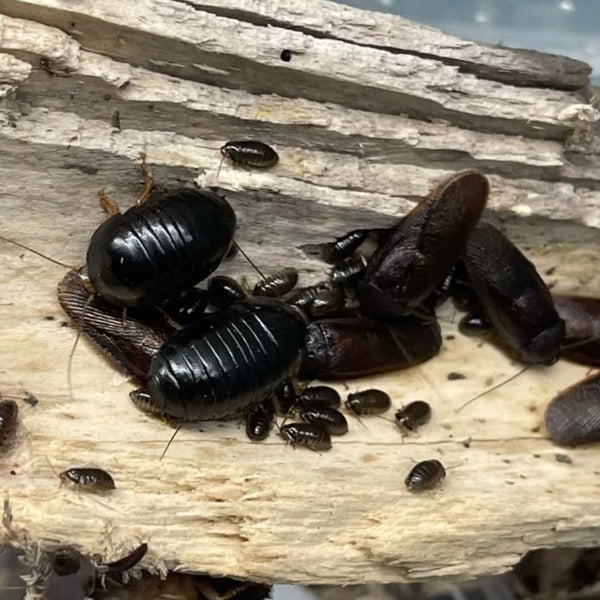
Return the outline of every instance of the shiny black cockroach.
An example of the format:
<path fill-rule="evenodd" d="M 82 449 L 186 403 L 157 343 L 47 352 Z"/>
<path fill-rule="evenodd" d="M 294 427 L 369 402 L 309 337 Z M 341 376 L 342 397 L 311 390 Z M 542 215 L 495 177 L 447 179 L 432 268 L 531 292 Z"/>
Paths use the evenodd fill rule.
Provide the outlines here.
<path fill-rule="evenodd" d="M 346 301 L 346 297 L 341 287 L 330 282 L 322 282 L 312 286 L 296 289 L 282 299 L 301 310 L 307 315 L 311 317 L 318 317 L 335 314 L 344 308 Z"/>
<path fill-rule="evenodd" d="M 311 386 L 305 388 L 294 400 L 295 405 L 301 409 L 306 409 L 311 407 L 322 408 L 338 408 L 341 404 L 341 398 L 339 393 L 334 388 L 327 386 Z"/>
<path fill-rule="evenodd" d="M 220 309 L 228 308 L 230 306 L 245 299 L 247 296 L 239 283 L 232 278 L 227 276 L 216 276 L 211 278 L 208 285 L 208 298 L 210 302 L 215 308 Z"/>
<path fill-rule="evenodd" d="M 337 238 L 332 242 L 325 244 L 322 248 L 322 257 L 326 262 L 335 264 L 349 257 L 360 247 L 370 234 L 370 230 L 366 229 L 357 229 Z"/>
<path fill-rule="evenodd" d="M 326 407 L 309 406 L 300 411 L 300 418 L 305 422 L 320 426 L 326 430 L 331 435 L 345 435 L 348 431 L 348 424 L 344 415 L 334 408 Z"/>
<path fill-rule="evenodd" d="M 560 444 L 573 446 L 600 441 L 600 374 L 596 374 L 577 383 L 558 394 L 548 405 L 545 412 L 545 425 L 551 439 Z"/>
<path fill-rule="evenodd" d="M 281 427 L 280 436 L 294 447 L 298 446 L 305 447 L 314 451 L 325 451 L 331 449 L 332 445 L 330 435 L 325 429 L 317 425 L 306 423 L 291 423 Z"/>
<path fill-rule="evenodd" d="M 273 426 L 275 413 L 273 402 L 269 399 L 260 402 L 253 407 L 247 414 L 245 418 L 246 433 L 248 438 L 253 441 L 261 441 L 267 438 Z"/>
<path fill-rule="evenodd" d="M 430 420 L 432 412 L 431 407 L 427 402 L 421 401 L 414 401 L 398 410 L 395 414 L 395 419 L 396 423 L 401 430 L 405 429 L 412 432 L 416 431 L 419 427 L 425 424 Z"/>
<path fill-rule="evenodd" d="M 363 391 L 349 394 L 347 399 L 344 404 L 346 408 L 357 416 L 370 415 L 377 415 L 386 412 L 391 406 L 391 400 L 389 395 L 382 390 L 374 389 L 369 389 Z"/>
<path fill-rule="evenodd" d="M 361 318 L 326 319 L 310 323 L 306 330 L 306 350 L 300 370 L 300 377 L 307 379 L 341 379 L 371 375 L 414 366 L 431 358 L 439 352 L 442 342 L 439 324 L 435 321 L 424 323 L 419 319 L 407 317 L 392 324 Z"/>
<path fill-rule="evenodd" d="M 356 258 L 350 258 L 338 265 L 332 268 L 329 273 L 331 281 L 335 284 L 342 285 L 354 285 L 363 276 L 366 268 L 366 259 L 363 257 L 358 257 Z"/>
<path fill-rule="evenodd" d="M 292 290 L 295 286 L 298 280 L 298 271 L 293 268 L 286 268 L 276 272 L 257 283 L 254 288 L 253 294 L 256 296 L 280 297 Z"/>
<path fill-rule="evenodd" d="M 298 311 L 274 298 L 253 298 L 222 311 L 204 316 L 175 334 L 161 347 L 152 360 L 144 387 L 131 393 L 132 399 L 163 415 L 188 421 L 232 418 L 245 412 L 255 404 L 269 396 L 289 377 L 296 375 L 303 350 L 305 321 Z"/>
<path fill-rule="evenodd" d="M 224 198 L 208 190 L 180 189 L 163 194 L 154 194 L 147 201 L 111 216 L 98 227 L 92 236 L 87 252 L 86 269 L 92 289 L 109 302 L 123 307 L 142 306 L 154 306 L 191 288 L 214 272 L 230 250 L 236 226 L 235 212 Z"/>
<path fill-rule="evenodd" d="M 174 299 L 208 277 L 220 264 L 232 247 L 236 223 L 235 213 L 227 201 L 212 191 L 184 188 L 172 191 L 152 193 L 154 181 L 142 155 L 143 164 L 147 178 L 146 187 L 137 204 L 120 214 L 118 207 L 102 191 L 100 195 L 101 203 L 110 215 L 92 234 L 88 247 L 85 267 L 78 269 L 57 261 L 15 241 L 2 237 L 3 240 L 28 250 L 46 259 L 81 273 L 90 293 L 99 295 L 108 302 L 124 308 L 156 306 L 165 301 Z"/>
<path fill-rule="evenodd" d="M 418 462 L 411 470 L 405 480 L 405 484 L 408 489 L 412 491 L 420 491 L 430 489 L 441 484 L 446 476 L 446 470 L 440 461 L 434 459 Z"/>
<path fill-rule="evenodd" d="M 566 334 L 561 350 L 561 356 L 579 363 L 592 366 L 600 367 L 600 299 L 586 296 L 562 295 L 556 294 L 552 296 L 555 307 L 559 315 L 566 322 Z"/>
<path fill-rule="evenodd" d="M 558 358 L 565 331 L 565 324 L 556 311 L 549 291 L 533 265 L 500 231 L 488 224 L 481 224 L 471 233 L 462 258 L 471 284 L 483 308 L 485 317 L 492 325 L 499 340 L 519 361 L 530 364 L 553 364 Z"/>
<path fill-rule="evenodd" d="M 490 331 L 492 327 L 491 323 L 486 320 L 486 318 L 480 315 L 468 314 L 459 320 L 458 329 L 463 335 L 472 337 L 475 336 L 479 336 Z"/>
<path fill-rule="evenodd" d="M 0 448 L 8 444 L 14 436 L 18 422 L 18 405 L 12 400 L 2 400 L 0 403 Z"/>
<path fill-rule="evenodd" d="M 288 378 L 275 390 L 274 397 L 278 414 L 283 415 L 289 414 L 293 406 L 294 406 L 298 391 L 296 385 L 294 378 Z"/>
<path fill-rule="evenodd" d="M 279 160 L 279 157 L 275 150 L 263 142 L 251 140 L 245 141 L 230 141 L 223 145 L 220 149 L 221 154 L 225 157 L 229 158 L 234 164 L 256 168 L 269 168 L 275 166 Z"/>
<path fill-rule="evenodd" d="M 115 489 L 115 484 L 111 475 L 103 469 L 95 468 L 70 468 L 58 474 L 62 484 L 72 484 L 78 488 L 90 491 L 107 491 Z"/>
<path fill-rule="evenodd" d="M 452 175 L 443 182 L 402 219 L 368 262 L 363 279 L 358 283 L 357 294 L 362 312 L 372 318 L 394 318 L 407 315 L 423 313 L 423 304 L 443 278 L 449 273 L 463 251 L 470 234 L 478 222 L 487 200 L 489 185 L 487 178 L 477 170 L 467 170 Z M 431 316 L 428 310 L 424 317 L 430 320 Z"/>

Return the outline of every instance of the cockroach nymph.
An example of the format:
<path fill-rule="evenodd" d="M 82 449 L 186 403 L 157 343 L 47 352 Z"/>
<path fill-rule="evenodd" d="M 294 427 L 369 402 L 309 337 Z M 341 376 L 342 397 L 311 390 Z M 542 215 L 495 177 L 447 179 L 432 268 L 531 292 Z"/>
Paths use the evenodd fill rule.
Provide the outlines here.
<path fill-rule="evenodd" d="M 102 469 L 96 468 L 71 468 L 59 473 L 61 484 L 71 484 L 79 488 L 91 491 L 107 491 L 115 489 L 115 484 L 111 475 Z"/>
<path fill-rule="evenodd" d="M 223 156 L 228 158 L 235 164 L 256 168 L 266 168 L 273 167 L 279 161 L 279 157 L 275 150 L 263 142 L 251 140 L 245 141 L 230 141 L 221 147 L 220 151 Z"/>
<path fill-rule="evenodd" d="M 294 288 L 298 280 L 298 271 L 293 268 L 287 268 L 276 272 L 257 283 L 254 288 L 253 295 L 258 296 L 279 297 L 285 294 Z"/>
<path fill-rule="evenodd" d="M 302 409 L 313 407 L 324 408 L 322 407 L 337 408 L 341 405 L 341 398 L 339 393 L 334 388 L 327 386 L 309 386 L 302 391 L 295 399 L 295 404 Z"/>
<path fill-rule="evenodd" d="M 246 428 L 246 433 L 249 439 L 253 441 L 261 441 L 267 438 L 274 423 L 274 407 L 271 400 L 265 400 L 260 402 L 248 412 L 245 418 Z"/>
<path fill-rule="evenodd" d="M 411 470 L 405 480 L 406 487 L 412 491 L 418 491 L 430 489 L 441 484 L 446 476 L 446 471 L 441 462 L 435 459 L 418 462 Z"/>
<path fill-rule="evenodd" d="M 395 414 L 396 423 L 400 428 L 404 428 L 412 432 L 416 431 L 421 425 L 423 425 L 429 421 L 431 417 L 431 407 L 427 402 L 421 401 L 414 401 L 398 410 Z"/>
<path fill-rule="evenodd" d="M 348 398 L 345 402 L 345 407 L 350 411 L 359 416 L 366 415 L 376 415 L 386 412 L 391 406 L 391 400 L 389 395 L 381 390 L 375 389 L 369 389 L 363 391 L 349 394 Z"/>
<path fill-rule="evenodd" d="M 303 421 L 319 426 L 327 430 L 330 435 L 345 435 L 348 431 L 348 423 L 344 415 L 334 408 L 328 407 L 311 407 L 309 406 L 301 411 L 300 416 Z"/>
<path fill-rule="evenodd" d="M 329 433 L 322 427 L 308 423 L 291 423 L 281 427 L 280 434 L 283 439 L 291 443 L 293 447 L 298 446 L 305 447 L 314 451 L 325 451 L 331 449 L 332 445 Z"/>

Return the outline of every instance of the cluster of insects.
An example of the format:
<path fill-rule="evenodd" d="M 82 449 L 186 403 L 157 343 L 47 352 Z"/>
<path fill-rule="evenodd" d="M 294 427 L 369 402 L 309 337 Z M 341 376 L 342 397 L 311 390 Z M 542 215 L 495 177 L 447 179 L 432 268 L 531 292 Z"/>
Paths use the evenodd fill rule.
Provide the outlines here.
<path fill-rule="evenodd" d="M 178 422 L 246 418 L 246 433 L 253 442 L 267 438 L 278 413 L 285 419 L 278 433 L 289 443 L 319 451 L 331 449 L 331 436 L 344 435 L 349 429 L 337 391 L 323 386 L 301 388 L 297 380 L 342 380 L 405 368 L 427 361 L 439 352 L 442 339 L 435 308 L 449 298 L 468 315 L 461 321 L 461 331 L 491 330 L 497 343 L 520 363 L 552 365 L 561 355 L 599 366 L 600 300 L 565 296 L 554 299 L 535 268 L 500 230 L 480 221 L 489 193 L 488 179 L 473 168 L 449 176 L 392 228 L 355 230 L 310 250 L 332 266 L 327 279 L 311 287 L 297 288 L 298 272 L 289 267 L 261 280 L 251 289 L 225 276 L 213 276 L 205 290 L 195 287 L 214 273 L 225 258 L 235 253 L 236 214 L 226 199 L 213 190 L 189 188 L 155 193 L 150 171 L 143 162 L 149 180 L 136 205 L 123 212 L 103 194 L 100 199 L 111 215 L 91 236 L 84 268 L 70 270 L 58 285 L 58 301 L 80 331 L 117 365 L 141 382 L 130 398 L 143 411 Z M 568 389 L 551 402 L 545 415 L 549 437 L 562 444 L 577 444 L 600 440 L 599 375 Z M 236 164 L 252 168 L 270 168 L 280 160 L 275 151 L 260 141 L 225 143 L 220 153 Z M 380 390 L 370 390 L 350 395 L 344 406 L 354 416 L 382 413 L 391 407 L 390 397 Z M 435 459 L 416 464 L 405 481 L 409 490 L 426 489 L 442 482 L 446 469 Z M 414 431 L 431 418 L 431 407 L 419 400 L 397 411 L 396 423 L 403 432 Z M 90 469 L 71 469 L 61 474 L 61 480 L 99 489 L 115 487 L 111 477 Z M 9 405 L 2 405 L 0 435 L 16 417 Z M 285 423 L 296 415 L 300 421 Z"/>

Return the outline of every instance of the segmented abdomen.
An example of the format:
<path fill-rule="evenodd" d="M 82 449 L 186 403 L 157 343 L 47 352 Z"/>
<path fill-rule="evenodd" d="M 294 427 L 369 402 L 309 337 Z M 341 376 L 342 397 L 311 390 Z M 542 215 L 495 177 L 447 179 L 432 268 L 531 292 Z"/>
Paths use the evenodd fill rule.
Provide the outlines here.
<path fill-rule="evenodd" d="M 100 295 L 110 302 L 123 306 L 138 306 L 155 304 L 193 286 L 204 279 L 217 268 L 231 246 L 236 224 L 235 214 L 227 202 L 212 192 L 184 189 L 151 199 L 147 203 L 133 207 L 122 214 L 114 215 L 97 228 L 90 242 L 87 257 L 87 267 L 91 282 Z"/>
<path fill-rule="evenodd" d="M 280 301 L 266 298 L 257 298 L 203 318 L 194 324 L 180 331 L 164 345 L 152 361 L 146 386 L 152 403 L 159 411 L 171 416 L 188 420 L 209 420 L 234 416 L 244 411 L 270 394 L 288 377 L 294 375 L 298 368 L 304 341 L 304 323 L 294 310 Z"/>

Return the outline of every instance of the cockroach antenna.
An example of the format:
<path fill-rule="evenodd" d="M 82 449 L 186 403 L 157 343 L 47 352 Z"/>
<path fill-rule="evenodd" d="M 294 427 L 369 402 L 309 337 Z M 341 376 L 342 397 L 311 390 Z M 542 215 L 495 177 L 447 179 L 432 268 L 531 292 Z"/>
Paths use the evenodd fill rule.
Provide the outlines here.
<path fill-rule="evenodd" d="M 0 240 L 7 242 L 32 253 L 50 262 L 62 267 L 66 268 L 70 270 L 76 270 L 80 267 L 73 266 L 62 262 L 48 256 L 34 249 L 16 241 L 0 235 Z"/>
<path fill-rule="evenodd" d="M 180 423 L 182 424 L 179 424 L 175 431 L 169 440 L 164 450 L 159 459 L 160 462 L 166 454 L 175 437 L 179 432 L 183 426 L 184 424 L 185 423 Z"/>
<path fill-rule="evenodd" d="M 469 400 L 457 409 L 455 409 L 455 413 L 462 411 L 465 407 L 469 405 L 476 400 L 501 387 L 518 377 L 528 369 L 530 365 L 527 365 L 516 373 L 511 376 L 498 384 L 482 392 Z"/>
<path fill-rule="evenodd" d="M 234 239 L 233 243 L 238 250 L 255 270 L 263 280 L 266 280 L 266 277 L 264 275 L 260 270 L 248 256 L 236 241 Z"/>

